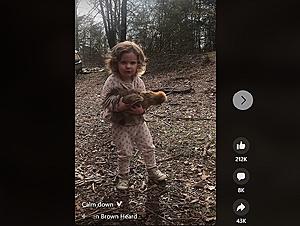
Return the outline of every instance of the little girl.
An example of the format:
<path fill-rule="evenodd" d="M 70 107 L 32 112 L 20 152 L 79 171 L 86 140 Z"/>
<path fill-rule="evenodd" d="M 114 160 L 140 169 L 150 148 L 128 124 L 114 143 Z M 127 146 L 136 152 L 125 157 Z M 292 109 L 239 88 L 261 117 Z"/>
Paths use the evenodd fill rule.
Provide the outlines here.
<path fill-rule="evenodd" d="M 118 179 L 119 177 L 117 188 L 123 190 L 128 189 L 128 183 L 129 165 L 133 150 L 133 143 L 135 143 L 137 147 L 142 153 L 147 169 L 149 179 L 155 182 L 160 182 L 166 180 L 166 175 L 161 172 L 156 166 L 155 153 L 155 148 L 152 137 L 144 119 L 143 115 L 145 111 L 141 106 L 131 106 L 122 102 L 122 98 L 117 94 L 111 95 L 113 89 L 133 89 L 139 91 L 146 91 L 144 83 L 140 77 L 145 71 L 146 67 L 145 56 L 141 48 L 133 42 L 126 41 L 117 44 L 112 49 L 109 57 L 106 63 L 109 70 L 112 74 L 107 79 L 103 87 L 101 95 L 102 100 L 107 99 L 109 94 L 110 102 L 105 106 L 103 116 L 105 120 L 111 122 L 112 134 L 112 139 L 118 150 Z M 131 120 L 126 121 L 120 124 L 112 117 L 118 112 L 122 112 L 124 111 L 130 112 L 133 116 Z"/>

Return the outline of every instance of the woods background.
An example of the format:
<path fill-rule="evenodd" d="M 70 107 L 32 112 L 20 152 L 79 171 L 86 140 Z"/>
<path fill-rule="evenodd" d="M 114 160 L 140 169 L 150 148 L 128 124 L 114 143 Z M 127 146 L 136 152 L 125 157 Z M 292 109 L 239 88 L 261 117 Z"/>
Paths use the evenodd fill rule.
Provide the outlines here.
<path fill-rule="evenodd" d="M 78 50 L 82 58 L 84 66 L 103 66 L 103 59 L 108 50 L 120 41 L 129 40 L 136 42 L 142 47 L 148 57 L 152 57 L 173 54 L 194 54 L 215 51 L 216 46 L 215 37 L 216 23 L 215 0 L 75 0 L 75 49 Z M 86 1 L 91 8 L 87 14 L 78 16 L 78 7 L 81 1 Z"/>

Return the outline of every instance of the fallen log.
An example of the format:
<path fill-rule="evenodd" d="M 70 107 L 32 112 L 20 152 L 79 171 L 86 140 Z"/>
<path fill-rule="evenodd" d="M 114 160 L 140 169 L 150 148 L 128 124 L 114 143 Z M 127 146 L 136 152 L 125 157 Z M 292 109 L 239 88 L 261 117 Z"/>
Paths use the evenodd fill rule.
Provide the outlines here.
<path fill-rule="evenodd" d="M 179 89 L 181 88 L 169 87 L 162 87 L 160 88 L 153 89 L 151 90 L 155 92 L 160 91 L 162 91 L 166 93 L 167 94 L 176 93 L 180 93 L 184 94 L 194 92 L 196 91 L 191 87 L 183 88 Z"/>

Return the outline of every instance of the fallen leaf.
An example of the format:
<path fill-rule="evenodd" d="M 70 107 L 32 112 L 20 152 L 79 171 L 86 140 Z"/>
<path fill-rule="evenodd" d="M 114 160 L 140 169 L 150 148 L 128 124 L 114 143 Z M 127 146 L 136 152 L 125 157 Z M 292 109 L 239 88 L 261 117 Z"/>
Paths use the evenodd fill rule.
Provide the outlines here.
<path fill-rule="evenodd" d="M 208 186 L 207 188 L 210 190 L 215 190 L 216 187 L 214 186 Z"/>

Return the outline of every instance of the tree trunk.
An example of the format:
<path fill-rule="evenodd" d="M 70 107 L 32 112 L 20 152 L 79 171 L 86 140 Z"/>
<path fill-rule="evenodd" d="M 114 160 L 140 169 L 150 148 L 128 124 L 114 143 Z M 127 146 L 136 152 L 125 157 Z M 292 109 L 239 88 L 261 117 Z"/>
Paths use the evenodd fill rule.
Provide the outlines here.
<path fill-rule="evenodd" d="M 99 0 L 100 10 L 100 11 L 103 21 L 105 31 L 105 35 L 106 35 L 110 50 L 114 45 L 114 44 L 111 37 L 111 31 L 109 18 L 108 11 L 108 9 L 105 14 L 103 3 L 101 0 Z M 105 1 L 106 2 L 105 6 L 107 7 L 109 2 Z"/>
<path fill-rule="evenodd" d="M 75 49 L 78 50 L 79 50 L 79 42 L 78 27 L 78 17 L 77 13 L 78 5 L 78 0 L 75 2 Z"/>
<path fill-rule="evenodd" d="M 127 0 L 123 0 L 122 2 L 121 11 L 121 18 L 120 35 L 120 41 L 124 41 L 126 40 L 127 26 Z"/>

